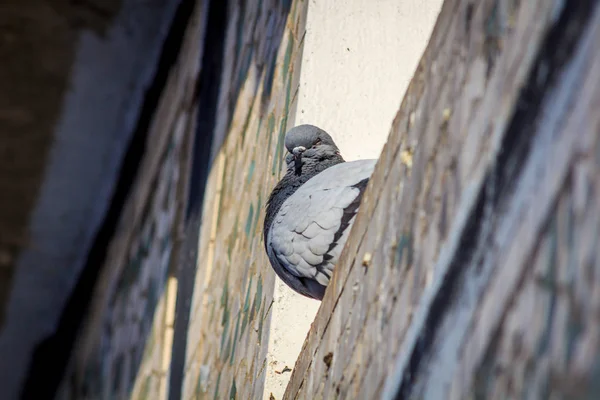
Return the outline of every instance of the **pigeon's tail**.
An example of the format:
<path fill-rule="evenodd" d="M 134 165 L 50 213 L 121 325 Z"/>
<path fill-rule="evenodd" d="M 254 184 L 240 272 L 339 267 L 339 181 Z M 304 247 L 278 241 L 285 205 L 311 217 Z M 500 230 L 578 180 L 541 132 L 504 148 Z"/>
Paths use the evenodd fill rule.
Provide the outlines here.
<path fill-rule="evenodd" d="M 306 296 L 318 300 L 322 300 L 325 294 L 326 286 L 322 285 L 316 281 L 311 279 L 303 279 L 303 283 L 306 285 L 307 293 L 301 293 Z"/>
<path fill-rule="evenodd" d="M 308 278 L 295 276 L 291 273 L 277 261 L 274 255 L 268 251 L 268 255 L 273 269 L 282 281 L 296 292 L 304 296 L 318 300 L 322 300 L 327 286 L 322 285 L 316 280 Z"/>

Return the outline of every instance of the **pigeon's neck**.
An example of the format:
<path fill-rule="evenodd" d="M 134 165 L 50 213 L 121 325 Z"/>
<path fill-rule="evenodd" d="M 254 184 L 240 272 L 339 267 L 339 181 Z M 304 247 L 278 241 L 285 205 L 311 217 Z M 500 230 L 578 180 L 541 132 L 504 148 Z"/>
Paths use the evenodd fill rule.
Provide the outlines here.
<path fill-rule="evenodd" d="M 303 160 L 300 172 L 295 170 L 293 162 L 288 165 L 286 174 L 281 181 L 285 180 L 288 184 L 300 186 L 317 174 L 334 165 L 345 162 L 340 155 L 334 155 L 329 158 L 320 160 L 308 159 L 303 159 Z"/>
<path fill-rule="evenodd" d="M 294 164 L 290 163 L 284 176 L 275 187 L 269 198 L 267 205 L 264 228 L 265 244 L 266 245 L 268 231 L 274 218 L 287 198 L 294 194 L 296 190 L 310 179 L 321 172 L 330 167 L 344 162 L 344 160 L 340 155 L 336 155 L 330 158 L 322 160 L 303 159 L 302 168 L 299 175 L 295 170 Z"/>

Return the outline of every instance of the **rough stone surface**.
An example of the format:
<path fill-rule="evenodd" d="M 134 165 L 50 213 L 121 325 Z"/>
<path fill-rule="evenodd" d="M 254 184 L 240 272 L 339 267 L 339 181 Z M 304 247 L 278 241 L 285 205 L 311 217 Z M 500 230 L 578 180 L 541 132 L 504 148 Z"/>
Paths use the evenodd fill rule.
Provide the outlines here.
<path fill-rule="evenodd" d="M 341 261 L 345 268 L 338 268 L 301 353 L 284 397 L 290 399 L 319 398 L 345 398 L 372 399 L 382 395 L 386 378 L 393 372 L 396 356 L 412 349 L 404 345 L 426 331 L 409 332 L 418 319 L 432 283 L 440 279 L 438 268 L 462 227 L 464 216 L 472 207 L 488 170 L 500 153 L 500 145 L 541 41 L 561 9 L 545 2 L 486 1 L 475 3 L 457 0 L 445 2 L 432 37 L 394 122 L 390 136 L 365 194 L 361 208 Z M 491 332 L 464 341 L 478 349 L 484 339 L 492 339 Z M 475 371 L 468 369 L 453 376 L 458 383 Z M 503 296 L 498 293 L 483 298 L 492 306 Z M 480 312 L 480 321 L 484 327 L 488 313 Z M 467 393 L 458 391 L 454 398 L 465 398 Z M 419 388 L 429 388 L 433 378 Z M 598 104 L 590 96 L 589 104 Z M 458 351 L 456 345 L 447 351 Z M 590 120 L 590 127 L 598 123 Z M 441 335 L 438 343 L 445 343 Z"/>
<path fill-rule="evenodd" d="M 486 252 L 464 267 L 464 283 L 474 288 L 480 280 L 486 289 L 472 306 L 463 295 L 455 300 L 461 306 L 449 308 L 447 318 L 457 322 L 457 310 L 470 318 L 469 329 L 464 332 L 442 325 L 439 331 L 443 336 L 456 338 L 460 350 L 452 360 L 456 363 L 444 371 L 434 369 L 418 378 L 415 387 L 427 396 L 436 394 L 425 390 L 449 390 L 447 397 L 458 399 L 467 397 L 506 398 L 595 398 L 599 396 L 600 324 L 600 254 L 598 247 L 600 228 L 600 204 L 596 201 L 600 188 L 600 117 L 596 111 L 600 101 L 600 55 L 597 44 L 600 33 L 600 7 L 594 2 L 562 12 L 555 25 L 548 27 L 559 35 L 547 40 L 544 56 L 530 79 L 544 80 L 539 71 L 552 77 L 535 118 L 535 128 L 526 127 L 532 137 L 531 149 L 513 183 L 514 193 L 501 201 L 502 206 L 486 224 L 491 226 Z M 580 35 L 566 46 L 564 37 Z M 564 28 L 576 23 L 579 28 L 566 32 Z M 432 382 L 444 382 L 444 389 L 436 388 Z M 528 87 L 541 85 L 528 81 Z"/>

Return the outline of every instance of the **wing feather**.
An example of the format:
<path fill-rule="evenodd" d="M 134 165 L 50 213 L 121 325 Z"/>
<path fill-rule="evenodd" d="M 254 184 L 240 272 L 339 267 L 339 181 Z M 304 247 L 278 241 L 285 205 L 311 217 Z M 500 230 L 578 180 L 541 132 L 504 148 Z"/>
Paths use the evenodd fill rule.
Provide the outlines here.
<path fill-rule="evenodd" d="M 324 287 L 328 284 L 355 217 L 362 195 L 377 160 L 360 160 L 336 165 L 327 169 L 309 180 L 284 202 L 272 224 L 267 239 L 269 257 L 277 262 L 288 273 L 298 278 L 313 279 Z"/>

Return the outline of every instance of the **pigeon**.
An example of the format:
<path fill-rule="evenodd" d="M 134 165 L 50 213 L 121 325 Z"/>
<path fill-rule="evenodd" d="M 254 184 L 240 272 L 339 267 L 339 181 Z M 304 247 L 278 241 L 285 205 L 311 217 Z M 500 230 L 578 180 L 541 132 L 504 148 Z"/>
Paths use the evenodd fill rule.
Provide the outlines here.
<path fill-rule="evenodd" d="M 265 248 L 272 267 L 276 273 L 290 288 L 304 296 L 321 301 L 354 221 L 361 199 L 377 160 L 371 159 L 346 162 L 332 138 L 327 132 L 313 125 L 299 125 L 288 131 L 285 138 L 287 172 L 272 191 L 267 203 L 263 231 Z"/>

